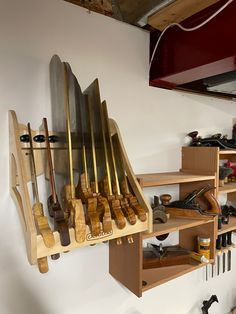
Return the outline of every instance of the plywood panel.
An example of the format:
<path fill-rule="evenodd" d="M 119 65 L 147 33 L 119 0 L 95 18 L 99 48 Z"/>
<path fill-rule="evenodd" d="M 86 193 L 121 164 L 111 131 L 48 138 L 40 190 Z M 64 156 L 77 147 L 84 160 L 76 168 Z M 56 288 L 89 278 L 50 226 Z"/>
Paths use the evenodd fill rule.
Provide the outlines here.
<path fill-rule="evenodd" d="M 210 237 L 211 240 L 210 249 L 211 254 L 210 255 L 211 259 L 214 259 L 215 253 L 215 243 L 217 235 L 217 219 L 216 217 L 213 221 L 206 223 L 208 224 L 198 226 L 180 231 L 179 234 L 179 242 L 180 246 L 187 249 L 192 250 L 197 252 L 197 237 L 199 236 L 203 236 Z"/>
<path fill-rule="evenodd" d="M 218 162 L 218 158 L 219 148 L 215 147 L 182 147 L 182 168 L 185 172 L 189 169 L 194 170 L 211 171 L 213 175 L 218 172 L 219 163 Z"/>
<path fill-rule="evenodd" d="M 160 30 L 162 30 L 170 24 L 174 22 L 178 22 L 178 23 L 195 14 L 201 11 L 211 5 L 219 1 L 220 0 L 177 0 L 150 16 L 148 20 L 148 24 Z"/>
<path fill-rule="evenodd" d="M 122 238 L 123 244 L 118 246 L 115 240 L 109 241 L 109 271 L 112 276 L 119 281 L 137 296 L 140 297 L 142 296 L 142 279 L 141 275 L 142 269 L 142 245 L 141 234 L 139 233 L 133 235 L 134 243 L 130 245 L 125 238 Z"/>

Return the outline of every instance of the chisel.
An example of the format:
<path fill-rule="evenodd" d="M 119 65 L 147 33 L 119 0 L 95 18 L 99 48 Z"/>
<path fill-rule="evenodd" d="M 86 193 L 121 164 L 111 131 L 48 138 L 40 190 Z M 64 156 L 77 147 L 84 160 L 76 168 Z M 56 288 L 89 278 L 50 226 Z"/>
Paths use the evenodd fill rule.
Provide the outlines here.
<path fill-rule="evenodd" d="M 226 252 L 229 251 L 225 248 L 227 248 L 227 236 L 225 232 L 223 235 L 222 233 L 222 245 L 223 251 L 222 249 L 223 257 L 223 273 L 225 272 L 226 266 Z"/>
<path fill-rule="evenodd" d="M 227 266 L 227 271 L 230 271 L 231 269 L 231 259 L 232 255 L 231 250 L 233 244 L 232 243 L 232 231 L 228 232 L 227 233 L 227 241 L 228 251 Z"/>
<path fill-rule="evenodd" d="M 222 241 L 222 237 L 223 236 L 219 235 L 216 241 L 217 257 L 217 276 L 219 276 L 220 272 L 220 257 L 221 253 L 220 249 L 221 251 Z"/>

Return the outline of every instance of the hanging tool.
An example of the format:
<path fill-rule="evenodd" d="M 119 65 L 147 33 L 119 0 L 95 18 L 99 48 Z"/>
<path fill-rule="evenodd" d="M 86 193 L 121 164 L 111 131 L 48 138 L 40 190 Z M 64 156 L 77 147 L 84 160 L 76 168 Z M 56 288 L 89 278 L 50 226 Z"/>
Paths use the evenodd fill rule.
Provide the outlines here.
<path fill-rule="evenodd" d="M 97 196 L 98 200 L 98 208 L 97 206 L 98 213 L 100 213 L 103 226 L 103 231 L 104 233 L 108 233 L 112 232 L 112 223 L 111 212 L 108 200 L 100 194 L 98 186 L 98 181 L 97 162 L 97 158 L 95 142 L 94 130 L 94 126 L 92 118 L 93 118 L 92 112 L 91 95 L 85 94 L 84 96 L 86 105 L 85 109 L 87 109 L 88 115 L 88 133 L 90 136 L 91 149 L 92 157 L 91 167 L 92 169 L 91 178 L 92 176 L 92 183 L 91 183 L 93 194 L 94 192 Z"/>
<path fill-rule="evenodd" d="M 101 194 L 106 197 L 109 203 L 111 209 L 112 217 L 115 221 L 118 228 L 123 229 L 126 225 L 125 217 L 121 209 L 120 200 L 116 198 L 112 191 L 111 172 L 111 167 L 108 155 L 107 140 L 106 142 L 105 127 L 104 122 L 102 116 L 101 107 L 101 103 L 99 89 L 98 80 L 96 79 L 85 91 L 84 93 L 89 95 L 91 100 L 92 112 L 92 118 L 94 129 L 95 142 L 95 146 L 96 150 L 100 153 L 99 158 L 99 163 L 97 163 L 98 169 L 98 176 L 100 179 Z"/>
<path fill-rule="evenodd" d="M 37 178 L 35 161 L 34 154 L 32 138 L 30 123 L 27 124 L 29 138 L 30 150 L 32 177 L 33 193 L 34 191 L 35 202 L 33 206 L 33 211 L 35 219 L 36 227 L 39 233 L 42 236 L 45 246 L 49 248 L 54 246 L 55 242 L 54 236 L 52 231 L 49 225 L 48 220 L 46 216 L 44 216 L 43 205 L 39 200 L 39 196 Z M 48 266 L 47 257 L 42 257 L 44 258 L 38 259 L 38 263 L 39 269 L 41 273 L 46 273 L 48 270 Z"/>
<path fill-rule="evenodd" d="M 81 91 L 79 84 L 68 63 L 64 63 L 65 69 L 66 80 L 68 87 L 68 108 L 75 108 L 75 115 L 77 116 L 72 119 L 76 121 L 76 125 L 73 128 L 75 132 L 74 136 L 74 140 L 72 140 L 71 132 L 67 134 L 68 139 L 70 137 L 70 142 L 79 148 L 81 153 L 77 155 L 77 168 L 79 172 L 79 184 L 76 189 L 78 193 L 77 193 L 80 199 L 76 198 L 73 175 L 73 163 L 72 159 L 69 164 L 72 169 L 72 179 L 68 188 L 73 189 L 74 195 L 66 198 L 69 203 L 71 203 L 71 210 L 73 214 L 70 218 L 71 223 L 74 227 L 77 235 L 76 242 L 83 242 L 85 239 L 86 228 L 84 211 L 81 199 L 86 204 L 87 208 L 88 222 L 91 228 L 91 232 L 92 236 L 98 236 L 101 232 L 99 217 L 96 211 L 97 207 L 97 200 L 94 196 L 90 187 L 87 166 L 87 158 L 85 138 L 84 137 L 87 131 L 85 130 L 86 122 L 88 118 L 85 114 L 85 108 L 84 97 Z M 78 209 L 77 215 L 77 219 L 73 219 L 76 214 L 75 209 Z M 68 118 L 70 122 L 70 117 L 68 117 Z"/>
<path fill-rule="evenodd" d="M 45 118 L 44 117 L 43 122 L 45 132 L 46 144 L 47 157 L 49 170 L 49 178 L 50 182 L 51 194 L 48 199 L 47 203 L 50 216 L 54 218 L 54 229 L 59 232 L 61 244 L 63 246 L 68 246 L 70 243 L 69 229 L 65 220 L 64 213 L 58 200 L 56 190 L 54 174 L 51 152 L 50 144 L 48 140 L 49 133 L 48 130 L 47 119 Z"/>
<path fill-rule="evenodd" d="M 103 232 L 108 233 L 112 233 L 112 223 L 110 206 L 108 200 L 103 196 L 100 193 L 98 185 L 98 181 L 103 179 L 105 175 L 105 152 L 101 151 L 103 139 L 102 138 L 101 120 L 97 115 L 99 111 L 100 96 L 98 83 L 95 81 L 84 91 L 85 103 L 88 114 L 88 133 L 90 137 L 89 141 L 91 144 L 90 148 L 92 156 L 92 162 L 90 162 L 92 171 L 91 172 L 91 188 L 93 192 L 97 195 L 97 213 L 101 218 L 103 226 Z M 96 110 L 96 113 L 93 111 Z"/>
<path fill-rule="evenodd" d="M 147 217 L 147 215 L 145 211 L 142 207 L 138 202 L 137 198 L 131 193 L 125 169 L 124 162 L 122 155 L 122 151 L 120 145 L 120 144 L 117 133 L 112 136 L 112 141 L 114 149 L 117 166 L 117 170 L 121 185 L 121 192 L 126 200 L 128 200 L 129 205 L 134 212 L 141 221 L 146 221 Z"/>
<path fill-rule="evenodd" d="M 215 302 L 219 303 L 218 299 L 216 295 L 212 295 L 210 299 L 209 300 L 205 300 L 203 301 L 203 305 L 201 309 L 202 310 L 202 314 L 206 314 L 210 313 L 208 311 L 212 304 Z"/>
<path fill-rule="evenodd" d="M 67 144 L 68 142 L 67 152 L 69 160 L 69 169 L 70 177 L 69 184 L 66 184 L 64 188 L 64 206 L 65 206 L 67 215 L 69 215 L 69 220 L 70 226 L 74 227 L 75 235 L 75 240 L 79 243 L 85 242 L 86 232 L 86 226 L 84 210 L 81 199 L 76 198 L 75 191 L 74 179 L 73 160 L 73 148 L 77 148 L 76 138 L 80 124 L 78 113 L 78 107 L 80 99 L 78 95 L 77 85 L 77 81 L 68 63 L 63 63 L 64 67 L 64 85 L 65 89 L 64 94 L 65 98 L 64 102 L 65 106 L 67 131 Z M 76 151 L 78 156 L 78 150 L 74 150 L 74 155 Z M 72 117 L 72 113 L 76 114 Z"/>
<path fill-rule="evenodd" d="M 109 123 L 108 115 L 107 106 L 105 101 L 103 101 L 100 106 L 100 108 L 102 119 L 104 124 L 105 134 L 107 145 L 108 158 L 109 158 L 111 169 L 111 176 L 113 183 L 113 192 L 115 196 L 115 198 L 119 200 L 122 211 L 128 222 L 133 226 L 136 222 L 136 216 L 134 211 L 129 204 L 127 198 L 122 195 L 120 191 L 120 187 L 118 175 L 118 168 L 122 166 L 122 163 L 117 162 L 117 160 L 122 157 L 117 155 L 117 151 L 115 154 L 114 150 Z M 128 234 L 127 239 L 129 243 L 133 243 L 133 238 L 130 234 L 129 236 Z M 120 168 L 120 172 L 124 175 L 124 171 Z"/>
<path fill-rule="evenodd" d="M 134 210 L 131 208 L 126 197 L 122 195 L 120 191 L 119 178 L 118 179 L 119 174 L 121 175 L 123 180 L 126 180 L 126 178 L 124 170 L 121 159 L 122 159 L 118 151 L 114 152 L 115 149 L 113 143 L 110 130 L 108 117 L 107 106 L 105 100 L 101 105 L 101 110 L 102 116 L 104 120 L 105 132 L 107 144 L 108 152 L 108 156 L 110 161 L 112 178 L 113 180 L 113 192 L 114 192 L 117 199 L 120 199 L 121 205 L 122 210 L 126 218 L 131 225 L 134 225 L 136 222 L 136 218 Z"/>

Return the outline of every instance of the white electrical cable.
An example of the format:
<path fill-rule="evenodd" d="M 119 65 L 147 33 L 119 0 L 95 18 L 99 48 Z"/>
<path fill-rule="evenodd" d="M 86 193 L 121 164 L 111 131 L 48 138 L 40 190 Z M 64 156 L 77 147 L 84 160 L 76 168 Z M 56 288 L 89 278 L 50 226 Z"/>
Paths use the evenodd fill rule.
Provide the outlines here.
<path fill-rule="evenodd" d="M 222 11 L 231 3 L 235 0 L 230 0 L 227 2 L 212 15 L 207 19 L 200 24 L 194 27 L 190 28 L 186 28 L 181 25 L 182 24 L 177 23 L 173 23 L 167 26 L 162 32 L 159 38 L 158 39 L 152 54 L 150 61 L 149 71 L 150 71 L 154 57 L 160 41 L 162 37 L 167 30 L 168 29 L 174 26 L 178 26 L 181 30 L 189 32 L 192 31 L 196 30 L 200 28 L 206 24 L 219 14 Z"/>

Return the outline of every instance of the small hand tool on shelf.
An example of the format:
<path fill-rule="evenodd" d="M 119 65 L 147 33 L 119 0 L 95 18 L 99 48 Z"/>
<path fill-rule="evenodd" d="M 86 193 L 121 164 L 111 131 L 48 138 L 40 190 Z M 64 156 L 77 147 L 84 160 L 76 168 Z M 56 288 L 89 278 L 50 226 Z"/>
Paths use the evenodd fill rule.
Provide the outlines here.
<path fill-rule="evenodd" d="M 148 243 L 146 248 L 143 249 L 143 268 L 146 269 L 171 266 L 176 265 L 183 265 L 192 263 L 193 259 L 199 262 L 203 263 L 207 263 L 210 261 L 202 255 L 184 248 L 180 247 L 179 245 L 167 246 L 164 247 L 161 242 L 160 245 L 157 245 Z"/>
<path fill-rule="evenodd" d="M 227 139 L 227 136 L 223 136 L 219 133 L 212 135 L 211 137 L 203 138 L 200 136 L 198 136 L 198 131 L 194 131 L 187 134 L 187 135 L 192 138 L 192 140 L 190 144 L 190 146 L 203 146 L 214 147 L 218 147 L 221 149 L 236 149 L 236 141 L 232 139 Z"/>
<path fill-rule="evenodd" d="M 165 206 L 159 203 L 159 197 L 155 195 L 154 196 L 154 202 L 152 206 L 153 212 L 153 223 L 166 223 L 167 221 L 167 216 L 165 208 Z"/>
<path fill-rule="evenodd" d="M 184 200 L 181 200 L 175 201 L 166 206 L 172 208 L 176 208 L 199 211 L 198 212 L 202 215 L 209 216 L 215 216 L 220 214 L 221 213 L 221 209 L 219 204 L 217 200 L 211 192 L 211 190 L 215 188 L 213 187 L 208 185 L 198 190 L 196 190 L 186 196 Z M 210 208 L 207 210 L 203 210 L 200 206 L 196 201 L 196 198 L 202 194 L 210 205 Z"/>
<path fill-rule="evenodd" d="M 228 177 L 229 176 L 233 173 L 233 169 L 229 167 L 221 166 L 219 168 L 219 185 L 220 187 L 224 186 L 225 182 Z"/>

